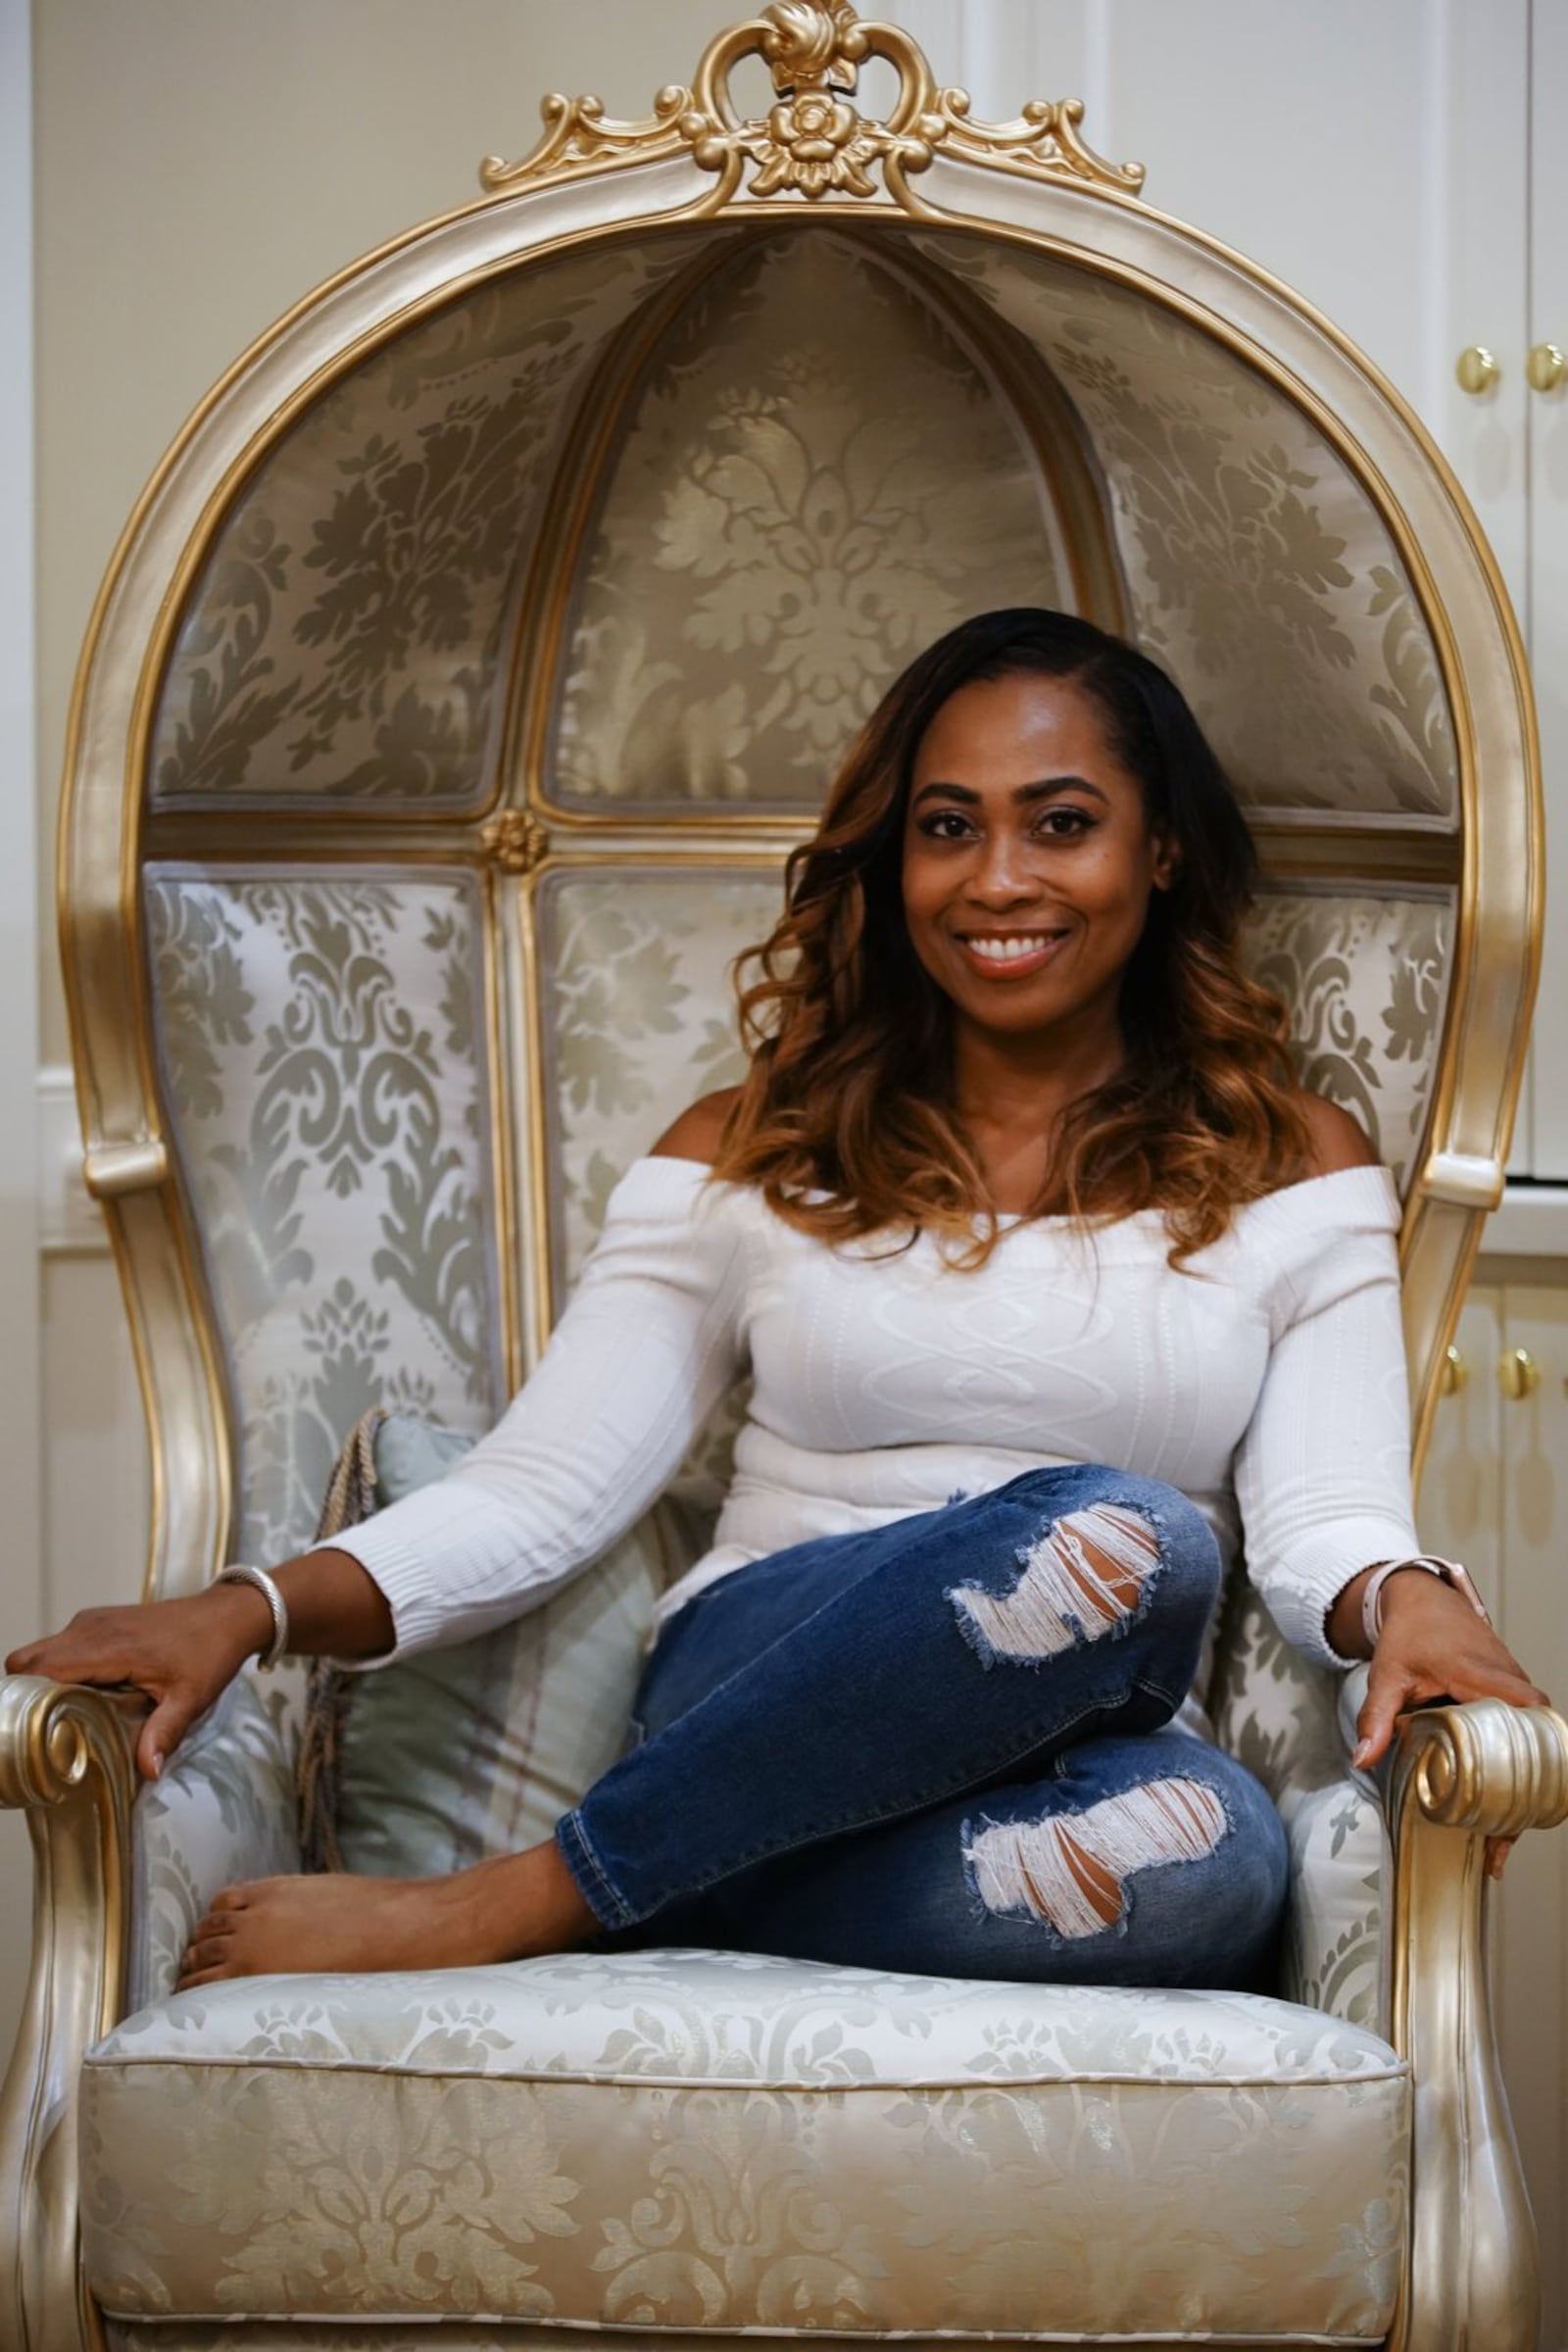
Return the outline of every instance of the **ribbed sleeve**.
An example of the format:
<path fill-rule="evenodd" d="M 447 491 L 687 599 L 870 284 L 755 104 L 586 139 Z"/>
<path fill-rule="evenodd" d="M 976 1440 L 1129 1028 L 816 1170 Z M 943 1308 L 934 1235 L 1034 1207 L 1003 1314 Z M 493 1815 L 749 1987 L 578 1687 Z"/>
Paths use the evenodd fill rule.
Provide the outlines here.
<path fill-rule="evenodd" d="M 392 1607 L 397 1656 L 467 1639 L 540 1605 L 626 1532 L 664 1487 L 740 1368 L 745 1232 L 729 1188 L 706 1186 L 707 1169 L 685 1159 L 638 1160 L 612 1196 L 603 1235 L 538 1366 L 497 1426 L 446 1475 L 330 1541 L 363 1563 Z"/>
<path fill-rule="evenodd" d="M 1305 1215 L 1300 1186 L 1259 1204 L 1256 1222 L 1274 1212 L 1268 1243 L 1279 1258 L 1274 1297 L 1276 1331 L 1258 1402 L 1236 1455 L 1234 1473 L 1249 1570 L 1283 1634 L 1301 1650 L 1323 1663 L 1348 1665 L 1326 1642 L 1325 1616 L 1345 1585 L 1372 1562 L 1419 1551 L 1412 1510 L 1407 1383 L 1396 1245 L 1398 1211 L 1391 1177 L 1379 1167 L 1336 1175 L 1338 1216 L 1325 1226 Z"/>

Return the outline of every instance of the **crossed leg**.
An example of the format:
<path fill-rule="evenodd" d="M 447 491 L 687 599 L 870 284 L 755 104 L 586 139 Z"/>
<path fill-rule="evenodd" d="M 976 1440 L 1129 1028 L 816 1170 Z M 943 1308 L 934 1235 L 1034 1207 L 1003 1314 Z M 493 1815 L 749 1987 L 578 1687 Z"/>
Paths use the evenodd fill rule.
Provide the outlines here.
<path fill-rule="evenodd" d="M 449 1966 L 553 1951 L 591 1940 L 602 1926 L 625 1928 L 766 1859 L 920 1811 L 1102 1729 L 1148 1729 L 1168 1718 L 1186 1688 L 1218 1576 L 1211 1537 L 1194 1508 L 1173 1491 L 1101 1469 L 1032 1472 L 969 1502 L 858 1535 L 824 1539 L 755 1563 L 686 1606 L 645 1679 L 654 1738 L 604 1777 L 543 1845 L 433 1883 L 333 1877 L 254 1882 L 220 1895 L 192 1936 L 182 1985 L 245 1972 Z M 1060 1878 L 1101 1925 L 1113 1925 L 1121 1884 L 1113 1824 L 1085 1822 L 1055 1839 Z M 1044 1863 L 1019 1857 L 1013 1868 L 1038 1882 Z"/>

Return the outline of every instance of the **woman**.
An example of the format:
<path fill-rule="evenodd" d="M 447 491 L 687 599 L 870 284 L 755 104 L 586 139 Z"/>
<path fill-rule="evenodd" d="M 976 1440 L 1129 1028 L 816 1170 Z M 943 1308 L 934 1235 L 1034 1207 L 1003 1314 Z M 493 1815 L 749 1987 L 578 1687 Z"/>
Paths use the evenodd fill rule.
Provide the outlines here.
<path fill-rule="evenodd" d="M 1153 663 L 1078 618 L 1023 609 L 967 621 L 911 664 L 852 749 L 814 839 L 791 859 L 787 909 L 741 1002 L 754 1054 L 745 1084 L 689 1108 L 616 1189 L 603 1240 L 538 1371 L 498 1427 L 448 1478 L 277 1571 L 145 1609 L 95 1611 L 9 1661 L 13 1671 L 141 1686 L 155 1702 L 137 1751 L 148 1775 L 287 1610 L 293 1648 L 366 1662 L 476 1633 L 543 1600 L 642 1513 L 741 1369 L 756 1385 L 714 1550 L 668 1595 L 637 1701 L 639 1741 L 539 1846 L 432 1883 L 283 1879 L 226 1890 L 195 1931 L 181 1983 L 271 1970 L 444 1966 L 554 1951 L 619 1930 L 943 1974 L 1240 1985 L 1264 1984 L 1286 1878 L 1281 1827 L 1258 1784 L 1183 1722 L 1240 1505 L 1250 1568 L 1283 1631 L 1311 1656 L 1343 1663 L 1376 1652 L 1354 1761 L 1383 1755 L 1399 1710 L 1440 1694 L 1543 1700 L 1463 1591 L 1414 1555 L 1391 1182 L 1351 1119 L 1294 1084 L 1280 1006 L 1241 973 L 1236 941 L 1254 876 L 1247 828 L 1186 703 Z"/>

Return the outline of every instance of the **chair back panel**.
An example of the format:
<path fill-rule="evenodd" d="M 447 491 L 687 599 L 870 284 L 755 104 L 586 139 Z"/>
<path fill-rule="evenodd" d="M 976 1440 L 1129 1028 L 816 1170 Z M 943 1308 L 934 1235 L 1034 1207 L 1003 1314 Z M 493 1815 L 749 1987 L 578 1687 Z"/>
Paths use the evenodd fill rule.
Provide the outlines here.
<path fill-rule="evenodd" d="M 147 871 L 146 904 L 162 1081 L 226 1361 L 239 1482 L 235 1556 L 276 1560 L 313 1537 L 332 1463 L 359 1415 L 380 1402 L 476 1434 L 491 1424 L 507 1398 L 501 1329 L 493 1075 L 487 1041 L 482 889 L 468 872 L 158 866 Z"/>
<path fill-rule="evenodd" d="M 952 316 L 904 271 L 842 235 L 783 236 L 748 246 L 702 277 L 634 382 L 577 578 L 547 793 L 564 808 L 741 802 L 752 808 L 814 812 L 828 772 L 891 680 L 923 646 L 974 611 L 1009 605 L 1076 606 L 1079 593 L 1051 484 L 1024 423 Z"/>
<path fill-rule="evenodd" d="M 492 790 L 516 597 L 551 496 L 564 429 L 611 335 L 713 234 L 710 230 L 639 247 L 577 250 L 457 298 L 349 369 L 275 445 L 231 507 L 189 596 L 161 695 L 148 760 L 148 804 L 155 809 L 356 807 L 453 811 L 471 808 Z"/>

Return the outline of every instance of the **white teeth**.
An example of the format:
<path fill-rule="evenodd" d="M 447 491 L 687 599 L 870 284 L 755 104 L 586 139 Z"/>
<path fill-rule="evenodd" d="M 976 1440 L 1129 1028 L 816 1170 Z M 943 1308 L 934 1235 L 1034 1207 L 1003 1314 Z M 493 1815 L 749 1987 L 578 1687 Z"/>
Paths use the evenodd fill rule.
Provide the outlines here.
<path fill-rule="evenodd" d="M 1004 939 L 971 937 L 965 943 L 977 954 L 991 960 L 1013 960 L 1036 953 L 1050 945 L 1054 934 L 1016 936 Z"/>

